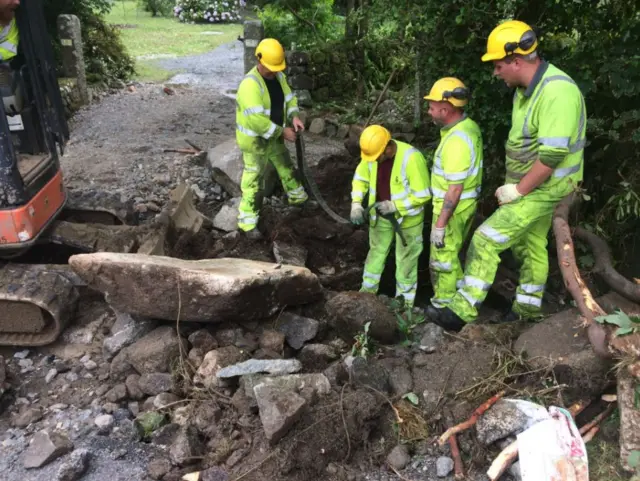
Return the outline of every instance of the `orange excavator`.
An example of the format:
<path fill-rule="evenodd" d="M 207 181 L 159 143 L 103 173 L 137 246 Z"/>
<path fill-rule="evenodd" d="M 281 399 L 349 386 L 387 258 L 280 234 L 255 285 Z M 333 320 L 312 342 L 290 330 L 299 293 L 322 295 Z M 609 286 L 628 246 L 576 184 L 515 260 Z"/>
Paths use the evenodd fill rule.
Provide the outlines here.
<path fill-rule="evenodd" d="M 121 205 L 110 205 L 102 196 L 83 193 L 75 198 L 66 191 L 60 164 L 60 157 L 69 138 L 69 131 L 57 78 L 52 45 L 47 33 L 41 0 L 22 0 L 15 12 L 15 19 L 1 31 L 0 52 L 7 49 L 14 54 L 0 64 L 0 87 L 5 115 L 0 115 L 0 345 L 31 346 L 48 344 L 57 338 L 75 311 L 78 297 L 77 282 L 66 264 L 70 253 L 100 250 L 100 244 L 106 235 L 97 224 L 125 226 L 126 216 Z M 96 226 L 90 233 L 86 230 L 79 236 L 73 222 Z M 93 206 L 81 204 L 88 199 L 93 199 Z M 18 37 L 9 38 L 17 26 Z M 130 246 L 121 250 L 130 252 Z"/>

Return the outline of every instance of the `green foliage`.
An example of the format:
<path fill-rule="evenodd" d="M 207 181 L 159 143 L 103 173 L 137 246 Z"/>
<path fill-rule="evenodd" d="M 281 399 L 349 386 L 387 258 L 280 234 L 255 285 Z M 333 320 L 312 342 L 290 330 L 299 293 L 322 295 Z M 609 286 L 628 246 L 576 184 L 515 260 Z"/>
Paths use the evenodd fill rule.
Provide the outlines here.
<path fill-rule="evenodd" d="M 268 3 L 263 2 L 262 7 L 257 7 L 257 14 L 264 25 L 266 36 L 276 38 L 288 49 L 295 43 L 297 49 L 306 49 L 321 45 L 342 38 L 344 31 L 344 19 L 333 12 L 333 6 L 334 0 L 299 1 L 293 0 L 282 0 Z"/>
<path fill-rule="evenodd" d="M 595 320 L 602 324 L 609 324 L 618 326 L 618 328 L 615 332 L 616 337 L 640 332 L 640 317 L 634 316 L 630 317 L 621 310 L 617 310 L 614 314 L 596 317 Z"/>
<path fill-rule="evenodd" d="M 414 312 L 412 308 L 405 305 L 404 297 L 401 296 L 392 300 L 389 307 L 397 320 L 398 328 L 405 338 L 402 344 L 409 344 L 413 330 L 419 325 L 425 322 L 425 316 Z"/>
<path fill-rule="evenodd" d="M 419 399 L 417 395 L 415 393 L 411 392 L 402 396 L 402 399 L 406 399 L 411 403 L 416 406 L 419 404 Z"/>
<path fill-rule="evenodd" d="M 144 10 L 151 13 L 153 17 L 158 16 L 167 16 L 174 12 L 175 0 L 138 0 L 139 3 Z"/>
<path fill-rule="evenodd" d="M 112 2 L 108 0 L 44 0 L 43 4 L 48 32 L 53 41 L 54 53 L 58 59 L 60 46 L 57 28 L 57 19 L 60 14 L 73 14 L 79 17 L 82 27 L 83 48 L 88 82 L 98 81 L 127 80 L 134 74 L 134 64 L 121 41 L 119 33 L 117 29 L 105 23 L 103 16 L 110 11 Z"/>
<path fill-rule="evenodd" d="M 364 325 L 363 332 L 355 336 L 355 341 L 352 347 L 351 355 L 355 356 L 362 357 L 366 359 L 373 350 L 373 340 L 369 338 L 369 333 L 371 322 L 369 321 Z"/>
<path fill-rule="evenodd" d="M 241 6 L 244 6 L 244 0 L 176 0 L 174 11 L 174 15 L 182 22 L 191 23 L 225 23 L 236 22 L 240 20 L 240 15 L 239 11 Z"/>

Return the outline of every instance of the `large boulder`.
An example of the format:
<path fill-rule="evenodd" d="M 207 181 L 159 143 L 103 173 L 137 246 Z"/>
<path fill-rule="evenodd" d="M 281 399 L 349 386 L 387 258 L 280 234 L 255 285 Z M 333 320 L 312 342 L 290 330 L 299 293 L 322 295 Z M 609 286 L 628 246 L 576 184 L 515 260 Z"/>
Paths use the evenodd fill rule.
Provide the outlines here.
<path fill-rule="evenodd" d="M 225 258 L 190 261 L 167 257 L 103 252 L 71 256 L 69 262 L 75 272 L 93 288 L 106 293 L 111 304 L 123 312 L 159 319 L 201 322 L 246 321 L 269 317 L 285 307 L 309 303 L 322 297 L 322 287 L 317 277 L 307 268 L 234 258 Z"/>
<path fill-rule="evenodd" d="M 580 325 L 579 311 L 574 308 L 559 312 L 534 325 L 522 334 L 515 343 L 514 348 L 516 352 L 524 355 L 533 369 L 552 369 L 558 383 L 568 385 L 567 393 L 571 401 L 585 396 L 596 396 L 605 388 L 609 381 L 608 377 L 611 367 L 611 363 L 597 356 L 592 349 L 587 336 L 587 330 Z"/>
<path fill-rule="evenodd" d="M 364 328 L 367 323 L 371 322 L 369 334 L 374 339 L 383 343 L 393 343 L 398 338 L 397 320 L 389 308 L 374 294 L 358 292 L 344 292 L 335 296 L 327 302 L 326 309 L 331 318 L 330 323 L 343 340 L 351 343 L 355 336 L 364 332 Z"/>

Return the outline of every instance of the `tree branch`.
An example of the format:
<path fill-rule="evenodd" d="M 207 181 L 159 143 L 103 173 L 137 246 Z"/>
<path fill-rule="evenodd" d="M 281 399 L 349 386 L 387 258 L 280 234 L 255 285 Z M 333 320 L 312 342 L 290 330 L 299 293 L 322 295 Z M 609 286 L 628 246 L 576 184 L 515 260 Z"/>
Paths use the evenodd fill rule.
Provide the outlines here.
<path fill-rule="evenodd" d="M 318 36 L 317 28 L 316 27 L 312 22 L 306 19 L 301 16 L 290 6 L 286 4 L 285 5 L 285 6 L 297 20 L 311 28 L 316 36 Z"/>

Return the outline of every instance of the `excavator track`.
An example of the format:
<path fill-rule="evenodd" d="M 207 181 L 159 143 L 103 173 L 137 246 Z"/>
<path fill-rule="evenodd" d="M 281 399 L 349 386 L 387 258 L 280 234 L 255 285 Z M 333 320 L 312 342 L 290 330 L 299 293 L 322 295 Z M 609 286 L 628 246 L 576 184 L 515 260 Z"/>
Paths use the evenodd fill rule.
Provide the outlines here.
<path fill-rule="evenodd" d="M 72 279 L 68 277 L 61 271 L 43 269 L 42 265 L 33 265 L 8 263 L 0 267 L 0 309 L 3 319 L 0 323 L 0 345 L 25 346 L 42 346 L 55 341 L 64 329 L 76 310 L 79 294 Z"/>

